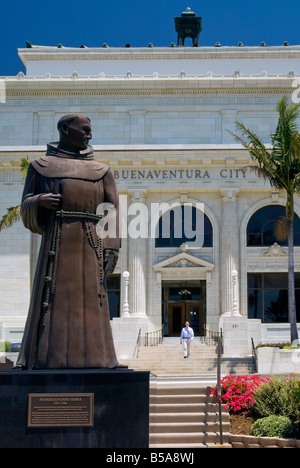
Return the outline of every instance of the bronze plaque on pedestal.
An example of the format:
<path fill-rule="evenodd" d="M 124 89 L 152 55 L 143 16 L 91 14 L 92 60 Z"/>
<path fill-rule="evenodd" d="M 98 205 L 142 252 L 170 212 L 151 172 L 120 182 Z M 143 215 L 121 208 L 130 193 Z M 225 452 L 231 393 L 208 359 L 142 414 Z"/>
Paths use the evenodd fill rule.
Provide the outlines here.
<path fill-rule="evenodd" d="M 93 427 L 94 423 L 94 394 L 83 394 L 28 394 L 28 416 L 27 427 L 35 428 L 44 427 Z"/>

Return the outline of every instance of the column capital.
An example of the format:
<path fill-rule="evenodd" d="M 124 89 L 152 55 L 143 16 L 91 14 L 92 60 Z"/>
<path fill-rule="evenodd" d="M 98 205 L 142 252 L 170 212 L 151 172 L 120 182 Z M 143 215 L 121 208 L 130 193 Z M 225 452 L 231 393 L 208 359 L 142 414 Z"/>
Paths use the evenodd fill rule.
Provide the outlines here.
<path fill-rule="evenodd" d="M 147 195 L 147 190 L 146 190 L 142 189 L 144 190 L 139 190 L 129 191 L 128 194 L 130 203 L 134 203 L 138 202 L 142 203 L 146 201 Z"/>
<path fill-rule="evenodd" d="M 224 189 L 226 188 L 221 188 L 220 191 L 221 196 L 224 202 L 225 201 L 236 201 L 238 197 L 240 189 L 232 188 Z"/>

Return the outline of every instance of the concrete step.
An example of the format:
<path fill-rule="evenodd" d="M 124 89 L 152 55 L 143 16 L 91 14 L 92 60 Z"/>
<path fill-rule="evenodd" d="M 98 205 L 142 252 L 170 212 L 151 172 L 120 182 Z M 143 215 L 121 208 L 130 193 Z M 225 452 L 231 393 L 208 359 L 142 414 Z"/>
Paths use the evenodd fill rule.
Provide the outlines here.
<path fill-rule="evenodd" d="M 139 351 L 138 358 L 132 359 L 126 362 L 131 369 L 150 371 L 152 374 L 159 375 L 215 375 L 217 371 L 217 361 L 216 346 L 208 346 L 199 340 L 195 339 L 192 344 L 191 353 L 188 359 L 184 359 L 183 354 L 183 348 L 179 343 L 179 338 L 165 338 L 162 344 L 148 347 L 142 346 Z M 252 357 L 238 358 L 230 358 L 222 357 L 221 370 L 222 375 L 235 374 L 254 374 L 254 369 Z"/>
<path fill-rule="evenodd" d="M 180 383 L 173 385 L 169 379 L 164 380 L 163 378 L 157 378 L 150 381 L 150 396 L 158 395 L 156 396 L 170 394 L 177 395 L 189 394 L 198 395 L 205 395 L 209 401 L 214 400 L 215 402 L 215 398 L 211 394 L 211 388 L 206 385 L 198 385 L 197 383 L 193 384 L 186 382 L 186 384 Z M 162 381 L 162 384 L 159 382 Z"/>
<path fill-rule="evenodd" d="M 212 412 L 203 412 L 181 413 L 154 413 L 150 414 L 150 424 L 162 424 L 183 423 L 181 424 L 190 423 L 204 423 L 202 424 L 211 423 L 219 423 L 219 414 L 215 412 L 211 411 Z M 223 414 L 223 422 L 228 424 L 230 419 L 227 412 Z"/>
<path fill-rule="evenodd" d="M 188 402 L 189 404 L 200 403 L 206 403 L 208 398 L 204 395 L 186 395 L 182 394 L 184 395 L 156 395 L 150 396 L 150 404 L 165 404 L 169 402 L 171 397 L 173 405 L 174 404 L 181 404 L 183 405 Z"/>
<path fill-rule="evenodd" d="M 202 433 L 217 433 L 218 431 L 219 425 L 218 421 L 209 422 L 199 421 L 187 421 L 183 422 L 168 422 L 150 423 L 150 434 L 155 433 L 161 433 L 159 434 L 168 433 L 195 433 L 193 432 Z"/>
<path fill-rule="evenodd" d="M 215 386 L 217 382 L 217 374 L 198 374 L 200 375 L 192 374 L 162 374 L 156 375 L 150 372 L 150 385 L 151 389 L 156 388 L 160 388 L 164 387 L 173 388 L 179 386 L 186 389 L 190 387 L 194 387 L 211 386 Z"/>
<path fill-rule="evenodd" d="M 158 360 L 150 358 L 141 360 L 138 359 L 129 361 L 128 366 L 133 369 L 150 371 L 155 374 L 182 374 L 180 373 L 189 374 L 216 374 L 217 368 L 217 359 L 211 360 L 207 359 L 199 360 L 189 358 L 185 360 Z M 238 359 L 222 360 L 221 365 L 221 371 L 223 375 L 232 374 L 254 374 L 254 368 L 252 358 L 245 358 L 243 359 Z"/>
<path fill-rule="evenodd" d="M 206 447 L 214 447 L 220 442 L 219 427 L 219 407 L 216 398 L 210 395 L 211 386 L 200 386 L 196 383 L 190 383 L 186 381 L 182 383 L 172 380 L 158 378 L 150 382 L 150 405 L 149 434 L 150 448 L 176 448 L 183 447 L 187 448 Z M 222 405 L 222 425 L 224 448 L 229 441 L 230 424 L 229 415 L 225 410 L 224 405 Z"/>
<path fill-rule="evenodd" d="M 215 412 L 216 408 L 215 403 L 211 403 L 207 402 L 203 403 L 187 403 L 183 406 L 181 403 L 177 403 L 169 402 L 171 403 L 157 404 L 150 404 L 150 412 L 157 413 L 173 413 L 173 412 L 177 413 L 186 412 L 186 413 L 191 412 Z"/>
<path fill-rule="evenodd" d="M 219 433 L 189 432 L 182 433 L 182 432 L 175 433 L 171 432 L 160 434 L 162 433 L 149 434 L 149 442 L 150 448 L 156 447 L 160 447 L 165 444 L 170 447 L 170 444 L 176 444 L 176 448 L 180 445 L 182 447 L 192 443 L 195 444 L 215 444 L 219 443 L 220 437 Z M 223 439 L 224 443 L 229 443 L 229 433 L 223 433 Z"/>

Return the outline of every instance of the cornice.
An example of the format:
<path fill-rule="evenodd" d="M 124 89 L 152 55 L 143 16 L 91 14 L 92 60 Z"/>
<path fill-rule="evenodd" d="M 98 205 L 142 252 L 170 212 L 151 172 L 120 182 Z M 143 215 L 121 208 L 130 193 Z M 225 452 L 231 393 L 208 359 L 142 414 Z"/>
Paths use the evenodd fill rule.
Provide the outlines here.
<path fill-rule="evenodd" d="M 120 167 L 130 168 L 137 167 L 170 167 L 176 165 L 181 166 L 197 167 L 202 165 L 211 166 L 225 165 L 231 168 L 236 164 L 242 166 L 251 164 L 249 155 L 242 145 L 236 144 L 203 144 L 149 145 L 93 145 L 95 158 L 99 161 L 110 165 L 115 168 Z M 24 157 L 31 161 L 45 155 L 46 146 L 0 146 L 0 169 L 20 169 L 20 160 Z"/>
<path fill-rule="evenodd" d="M 25 49 L 18 49 L 19 56 L 26 67 L 27 61 L 36 60 L 138 60 L 171 60 L 190 59 L 194 60 L 201 59 L 256 59 L 277 58 L 300 58 L 300 45 L 295 46 L 248 47 L 201 47 L 197 48 L 187 47 L 180 47 L 160 48 L 158 47 L 144 48 L 55 48 L 41 47 Z"/>

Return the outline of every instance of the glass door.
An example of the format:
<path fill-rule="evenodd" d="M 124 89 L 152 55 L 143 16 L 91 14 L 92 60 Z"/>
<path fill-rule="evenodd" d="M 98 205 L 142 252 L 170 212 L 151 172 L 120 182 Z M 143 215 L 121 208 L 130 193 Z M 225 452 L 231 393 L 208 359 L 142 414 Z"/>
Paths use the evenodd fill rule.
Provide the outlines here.
<path fill-rule="evenodd" d="M 181 330 L 187 320 L 193 329 L 196 336 L 201 336 L 205 333 L 206 315 L 206 280 L 201 280 L 199 281 L 192 281 L 164 282 L 163 288 L 162 305 L 162 318 L 165 325 L 165 330 L 166 336 L 180 336 Z"/>
<path fill-rule="evenodd" d="M 186 321 L 190 322 L 190 326 L 193 330 L 196 337 L 203 333 L 204 321 L 204 309 L 203 304 L 199 304 L 184 302 L 186 303 L 169 304 L 169 336 L 180 336 L 182 328 L 184 327 Z"/>
<path fill-rule="evenodd" d="M 193 329 L 195 336 L 203 335 L 205 322 L 204 312 L 204 308 L 203 304 L 186 303 L 186 308 L 185 321 L 187 321 L 190 323 L 190 327 Z"/>
<path fill-rule="evenodd" d="M 180 336 L 182 328 L 184 324 L 185 320 L 185 304 L 183 303 L 179 303 L 175 304 L 170 304 L 169 307 L 169 336 Z"/>

